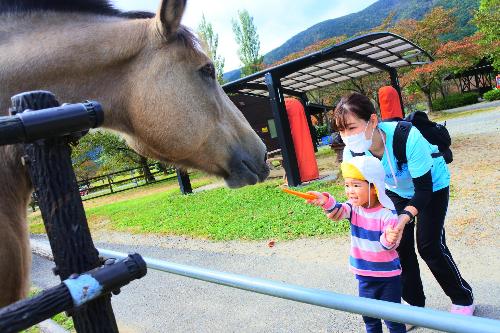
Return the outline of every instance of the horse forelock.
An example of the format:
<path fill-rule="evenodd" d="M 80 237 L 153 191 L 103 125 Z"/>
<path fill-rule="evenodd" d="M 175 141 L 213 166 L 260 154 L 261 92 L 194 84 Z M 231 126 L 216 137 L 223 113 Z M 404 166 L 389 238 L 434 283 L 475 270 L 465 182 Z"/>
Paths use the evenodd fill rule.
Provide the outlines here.
<path fill-rule="evenodd" d="M 188 28 L 184 26 L 181 25 L 177 31 L 176 36 L 175 34 L 174 40 L 181 44 L 188 49 L 190 49 L 196 52 L 203 52 L 203 49 L 198 39 L 194 33 Z"/>

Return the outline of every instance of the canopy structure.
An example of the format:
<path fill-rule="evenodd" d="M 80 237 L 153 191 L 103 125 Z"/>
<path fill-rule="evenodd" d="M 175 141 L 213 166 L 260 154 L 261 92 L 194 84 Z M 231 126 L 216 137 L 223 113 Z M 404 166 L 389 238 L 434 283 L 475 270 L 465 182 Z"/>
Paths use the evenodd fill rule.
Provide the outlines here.
<path fill-rule="evenodd" d="M 284 104 L 284 96 L 294 96 L 302 99 L 307 105 L 307 92 L 353 79 L 384 71 L 390 75 L 391 83 L 401 95 L 396 68 L 413 65 L 420 65 L 432 61 L 432 57 L 424 50 L 405 38 L 388 32 L 378 32 L 357 37 L 280 65 L 272 67 L 224 85 L 223 89 L 229 94 L 239 94 L 269 97 L 283 157 L 283 162 L 289 185 L 296 186 L 301 183 L 289 124 Z"/>
<path fill-rule="evenodd" d="M 422 64 L 432 60 L 431 56 L 425 51 L 413 43 L 397 35 L 386 32 L 379 32 L 366 35 L 351 39 L 300 58 L 265 70 L 229 83 L 223 86 L 224 90 L 228 93 L 239 93 L 269 96 L 268 88 L 264 78 L 267 73 L 271 73 L 280 78 L 282 87 L 286 95 L 296 95 L 316 89 L 383 71 L 392 72 L 398 67 Z"/>

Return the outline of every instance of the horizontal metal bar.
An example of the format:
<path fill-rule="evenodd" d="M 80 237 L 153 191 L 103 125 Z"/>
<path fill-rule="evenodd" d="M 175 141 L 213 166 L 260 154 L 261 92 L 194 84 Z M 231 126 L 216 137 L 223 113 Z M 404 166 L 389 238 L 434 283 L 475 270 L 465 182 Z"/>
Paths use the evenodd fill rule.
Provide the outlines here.
<path fill-rule="evenodd" d="M 276 297 L 338 310 L 345 311 L 378 318 L 449 332 L 464 333 L 499 333 L 500 321 L 486 318 L 457 315 L 442 311 L 417 307 L 341 294 L 318 289 L 306 288 L 265 279 L 255 278 L 229 273 L 216 271 L 195 267 L 149 258 L 143 257 L 148 268 L 218 284 Z M 128 256 L 124 253 L 103 249 L 98 249 L 100 255 L 109 258 L 124 258 Z"/>

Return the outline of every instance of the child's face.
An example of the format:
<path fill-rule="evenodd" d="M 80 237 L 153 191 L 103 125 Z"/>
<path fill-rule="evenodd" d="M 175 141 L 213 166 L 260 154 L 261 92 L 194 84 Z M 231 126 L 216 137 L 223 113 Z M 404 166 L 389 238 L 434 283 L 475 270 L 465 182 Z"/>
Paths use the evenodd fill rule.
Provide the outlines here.
<path fill-rule="evenodd" d="M 345 178 L 345 191 L 349 201 L 355 206 L 368 206 L 369 201 L 372 206 L 378 202 L 375 189 L 374 190 L 373 186 L 369 192 L 369 185 L 367 181 L 360 180 L 351 178 Z"/>

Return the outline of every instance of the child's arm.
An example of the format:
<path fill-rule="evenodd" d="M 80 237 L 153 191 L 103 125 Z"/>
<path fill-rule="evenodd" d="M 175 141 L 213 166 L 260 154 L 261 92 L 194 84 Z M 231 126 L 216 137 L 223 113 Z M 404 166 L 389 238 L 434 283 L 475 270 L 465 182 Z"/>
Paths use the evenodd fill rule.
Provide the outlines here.
<path fill-rule="evenodd" d="M 380 238 L 380 242 L 383 247 L 388 250 L 395 249 L 399 245 L 398 234 L 396 228 L 398 224 L 398 218 L 397 214 L 391 212 L 391 213 L 386 216 L 383 222 L 383 232 Z"/>
<path fill-rule="evenodd" d="M 311 191 L 307 193 L 310 193 L 316 195 L 317 199 L 307 200 L 308 203 L 318 206 L 321 206 L 327 215 L 328 218 L 335 220 L 339 220 L 349 218 L 351 214 L 351 209 L 350 205 L 344 203 L 344 204 L 337 202 L 333 196 L 326 192 L 321 193 L 315 191 Z"/>

